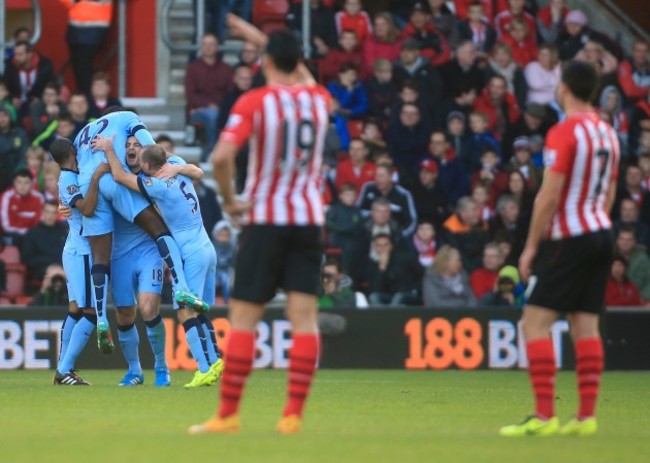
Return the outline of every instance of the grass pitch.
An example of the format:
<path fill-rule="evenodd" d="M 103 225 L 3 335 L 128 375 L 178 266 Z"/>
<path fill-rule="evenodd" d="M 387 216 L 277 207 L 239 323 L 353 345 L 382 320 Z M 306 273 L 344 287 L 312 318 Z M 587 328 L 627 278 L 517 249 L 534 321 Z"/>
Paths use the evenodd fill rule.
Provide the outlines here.
<path fill-rule="evenodd" d="M 173 387 L 161 389 L 151 386 L 152 372 L 145 372 L 147 384 L 133 388 L 117 387 L 122 371 L 85 370 L 81 376 L 93 383 L 92 387 L 53 387 L 50 371 L 0 371 L 0 461 L 7 463 L 38 462 L 58 463 L 183 462 L 228 463 L 255 462 L 495 462 L 586 462 L 650 462 L 650 373 L 607 373 L 603 380 L 599 412 L 600 434 L 591 438 L 534 438 L 508 439 L 497 436 L 498 427 L 518 421 L 531 411 L 532 401 L 525 372 L 433 372 L 320 370 L 307 410 L 303 433 L 286 437 L 273 432 L 283 405 L 286 379 L 284 371 L 256 371 L 250 380 L 242 409 L 243 432 L 237 435 L 188 436 L 185 431 L 189 425 L 203 421 L 214 411 L 217 401 L 217 387 L 185 390 L 180 386 L 191 377 L 187 371 L 172 374 Z M 561 372 L 557 383 L 557 412 L 564 423 L 574 412 L 577 400 L 574 374 Z"/>

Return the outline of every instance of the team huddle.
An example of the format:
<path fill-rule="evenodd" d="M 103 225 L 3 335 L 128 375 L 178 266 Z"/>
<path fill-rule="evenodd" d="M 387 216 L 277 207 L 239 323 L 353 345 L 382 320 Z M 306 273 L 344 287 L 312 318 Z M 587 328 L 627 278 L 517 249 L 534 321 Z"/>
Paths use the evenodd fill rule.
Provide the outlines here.
<path fill-rule="evenodd" d="M 147 327 L 147 336 L 155 357 L 155 386 L 169 386 L 171 381 L 165 358 L 165 328 L 160 315 L 160 298 L 166 265 L 170 272 L 176 313 L 185 330 L 188 347 L 198 366 L 195 376 L 185 387 L 196 387 L 214 384 L 221 376 L 224 366 L 219 354 L 213 326 L 205 313 L 215 298 L 216 254 L 203 225 L 197 197 L 192 181 L 203 176 L 202 170 L 166 153 L 155 141 L 135 113 L 110 107 L 106 115 L 86 125 L 74 140 L 58 139 L 51 146 L 51 154 L 60 167 L 59 190 L 62 212 L 67 218 L 70 228 L 63 254 L 64 269 L 68 278 L 70 308 L 62 328 L 60 356 L 53 383 L 63 385 L 88 385 L 74 371 L 74 364 L 96 326 L 99 349 L 108 355 L 115 349 L 106 310 L 109 287 L 117 310 L 118 339 L 129 369 L 119 384 L 125 386 L 142 384 L 144 379 L 138 353 L 139 338 L 135 326 L 136 302 Z"/>

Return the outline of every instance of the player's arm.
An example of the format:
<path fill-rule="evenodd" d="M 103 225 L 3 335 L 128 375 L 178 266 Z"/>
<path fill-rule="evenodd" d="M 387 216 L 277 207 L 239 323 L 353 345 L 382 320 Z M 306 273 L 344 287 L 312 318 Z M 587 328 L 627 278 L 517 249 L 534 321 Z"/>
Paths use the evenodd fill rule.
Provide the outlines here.
<path fill-rule="evenodd" d="M 165 179 L 174 177 L 180 174 L 188 177 L 193 180 L 200 180 L 204 177 L 204 173 L 202 169 L 195 165 L 186 163 L 176 156 L 169 157 L 167 162 L 155 175 L 156 178 Z M 183 162 L 174 162 L 177 159 Z"/>
<path fill-rule="evenodd" d="M 217 145 L 212 155 L 214 167 L 214 174 L 218 184 L 220 193 L 224 201 L 224 206 L 226 209 L 231 205 L 235 203 L 235 194 L 233 186 L 233 181 L 235 170 L 235 159 L 239 151 L 239 146 L 231 141 L 221 140 Z"/>
<path fill-rule="evenodd" d="M 113 140 L 114 136 L 107 138 L 98 135 L 92 140 L 91 145 L 94 151 L 103 151 L 106 155 L 110 168 L 110 169 L 115 181 L 135 191 L 140 191 L 137 180 L 137 176 L 129 172 L 125 171 L 113 148 Z"/>
<path fill-rule="evenodd" d="M 110 166 L 106 163 L 101 163 L 97 168 L 92 177 L 90 185 L 86 196 L 78 198 L 71 206 L 77 208 L 85 217 L 89 217 L 93 216 L 97 205 L 99 190 L 99 179 L 105 174 L 110 172 Z"/>

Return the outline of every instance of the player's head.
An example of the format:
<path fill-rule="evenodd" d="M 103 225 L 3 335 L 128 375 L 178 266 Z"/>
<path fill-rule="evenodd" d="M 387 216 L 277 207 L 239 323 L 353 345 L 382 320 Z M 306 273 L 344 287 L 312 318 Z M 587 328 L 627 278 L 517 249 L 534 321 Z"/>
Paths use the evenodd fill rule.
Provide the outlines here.
<path fill-rule="evenodd" d="M 300 61 L 302 53 L 301 47 L 297 38 L 289 30 L 279 30 L 271 33 L 267 44 L 263 62 L 265 72 L 272 71 L 276 71 L 285 74 L 290 74 L 295 71 Z"/>
<path fill-rule="evenodd" d="M 66 138 L 60 138 L 54 140 L 50 145 L 50 153 L 53 159 L 60 167 L 64 167 L 69 164 L 75 159 L 76 153 L 75 149 L 72 142 Z"/>
<path fill-rule="evenodd" d="M 141 154 L 142 163 L 141 164 L 143 173 L 152 176 L 160 170 L 167 160 L 165 151 L 160 145 L 149 145 L 142 149 Z"/>
<path fill-rule="evenodd" d="M 573 60 L 567 63 L 562 70 L 561 81 L 557 88 L 557 100 L 561 107 L 566 110 L 565 105 L 567 104 L 567 100 L 571 98 L 583 103 L 589 103 L 596 89 L 598 82 L 598 76 L 595 68 L 591 63 Z"/>
<path fill-rule="evenodd" d="M 127 140 L 125 145 L 126 153 L 126 162 L 128 167 L 132 170 L 139 171 L 141 167 L 141 155 L 142 146 L 135 136 L 130 136 Z"/>

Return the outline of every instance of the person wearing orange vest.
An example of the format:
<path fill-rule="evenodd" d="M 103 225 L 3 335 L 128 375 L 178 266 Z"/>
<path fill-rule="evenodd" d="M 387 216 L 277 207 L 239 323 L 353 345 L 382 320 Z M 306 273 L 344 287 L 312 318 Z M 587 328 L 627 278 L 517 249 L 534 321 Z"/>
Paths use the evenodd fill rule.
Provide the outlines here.
<path fill-rule="evenodd" d="M 68 28 L 66 36 L 70 53 L 70 61 L 74 72 L 77 90 L 89 94 L 93 74 L 95 73 L 94 64 L 95 59 L 106 39 L 111 22 L 113 5 L 113 0 L 58 0 L 68 9 Z"/>

